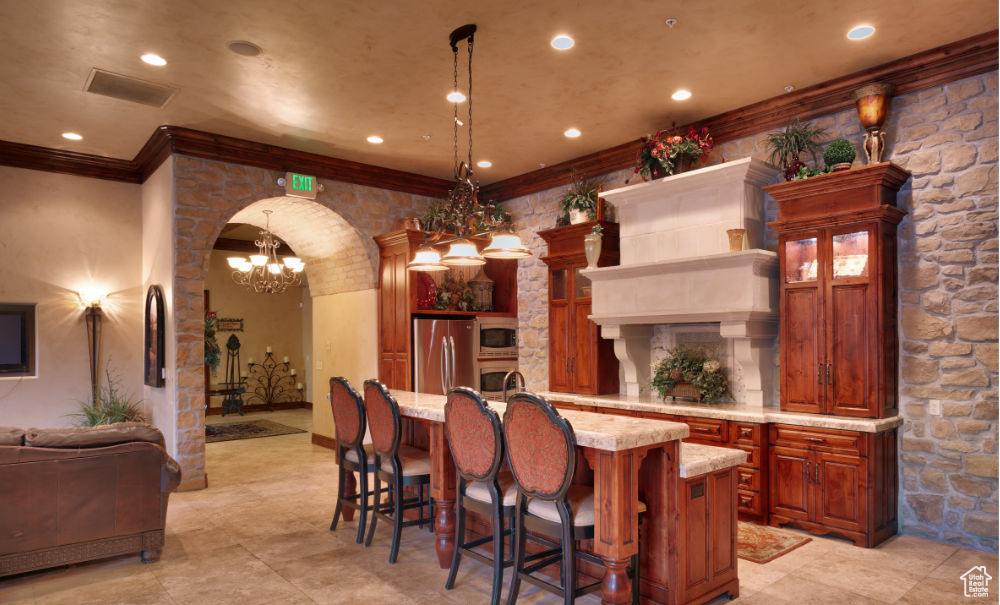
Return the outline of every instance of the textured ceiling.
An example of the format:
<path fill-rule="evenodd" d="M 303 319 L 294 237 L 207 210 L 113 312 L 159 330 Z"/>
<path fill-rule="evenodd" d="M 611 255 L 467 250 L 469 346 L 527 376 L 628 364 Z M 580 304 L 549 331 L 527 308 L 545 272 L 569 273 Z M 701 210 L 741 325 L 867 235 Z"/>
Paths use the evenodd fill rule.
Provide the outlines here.
<path fill-rule="evenodd" d="M 446 40 L 451 30 L 465 23 L 477 23 L 474 60 L 474 160 L 491 159 L 493 168 L 477 169 L 477 178 L 485 184 L 626 142 L 672 123 L 686 123 L 782 94 L 786 85 L 801 88 L 994 29 L 998 10 L 996 0 L 842 0 L 834 3 L 811 0 L 686 0 L 456 2 L 451 0 L 359 2 L 192 1 L 0 0 L 0 37 L 4 42 L 0 73 L 0 139 L 131 160 L 158 125 L 173 124 L 443 178 L 452 175 L 452 106 L 443 98 L 452 86 L 452 56 Z M 179 92 L 162 110 L 82 92 L 93 67 L 178 88 Z M 231 53 L 225 46 L 232 40 L 250 40 L 264 49 L 255 59 Z M 876 26 L 876 36 L 860 42 L 847 41 L 845 31 L 862 22 Z M 554 51 L 548 42 L 559 33 L 568 33 L 578 42 L 570 51 Z M 166 67 L 150 67 L 138 59 L 145 52 L 156 52 L 169 60 Z M 669 95 L 680 87 L 693 91 L 692 100 L 673 102 Z M 75 144 L 60 137 L 65 130 L 84 135 Z M 574 126 L 584 135 L 568 140 L 562 132 Z M 364 141 L 374 133 L 386 139 L 379 147 Z M 673 29 L 663 23 L 668 16 L 679 21 Z"/>

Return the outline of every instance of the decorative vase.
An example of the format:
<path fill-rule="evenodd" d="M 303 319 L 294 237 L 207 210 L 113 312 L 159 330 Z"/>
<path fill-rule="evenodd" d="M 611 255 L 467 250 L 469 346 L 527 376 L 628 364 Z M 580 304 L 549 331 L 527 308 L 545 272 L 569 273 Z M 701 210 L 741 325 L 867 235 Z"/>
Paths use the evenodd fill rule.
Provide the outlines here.
<path fill-rule="evenodd" d="M 585 236 L 584 243 L 584 249 L 586 258 L 588 263 L 587 268 L 596 268 L 600 256 L 602 244 L 602 234 L 590 233 Z"/>
<path fill-rule="evenodd" d="M 880 162 L 885 146 L 885 133 L 882 129 L 882 125 L 886 119 L 891 95 L 894 89 L 893 84 L 886 82 L 875 82 L 863 86 L 853 91 L 852 95 L 855 100 L 860 122 L 866 130 L 864 137 L 863 147 L 869 164 L 875 164 Z"/>
<path fill-rule="evenodd" d="M 743 250 L 744 242 L 745 229 L 741 228 L 731 229 L 726 231 L 729 241 L 730 252 L 738 252 Z"/>
<path fill-rule="evenodd" d="M 654 180 L 662 178 L 670 175 L 671 173 L 666 170 L 668 169 L 657 163 L 649 166 L 650 175 L 648 180 Z"/>
<path fill-rule="evenodd" d="M 852 164 L 851 162 L 843 162 L 841 163 L 837 163 L 832 165 L 831 167 L 834 172 L 848 170 L 851 168 Z"/>
<path fill-rule="evenodd" d="M 571 224 L 577 224 L 586 222 L 589 220 L 588 213 L 582 210 L 571 209 L 569 212 Z"/>
<path fill-rule="evenodd" d="M 691 168 L 691 156 L 685 153 L 682 153 L 673 158 L 674 166 L 672 174 L 679 174 L 685 172 Z"/>
<path fill-rule="evenodd" d="M 478 274 L 467 282 L 473 294 L 473 310 L 483 312 L 493 311 L 493 303 L 494 281 L 487 275 L 481 266 Z"/>

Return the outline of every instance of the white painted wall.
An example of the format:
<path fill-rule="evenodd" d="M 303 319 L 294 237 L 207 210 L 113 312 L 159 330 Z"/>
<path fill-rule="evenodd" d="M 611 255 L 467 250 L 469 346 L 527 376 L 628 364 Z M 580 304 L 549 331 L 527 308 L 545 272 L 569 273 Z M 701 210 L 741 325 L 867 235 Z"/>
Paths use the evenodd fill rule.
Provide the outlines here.
<path fill-rule="evenodd" d="M 78 410 L 78 400 L 88 399 L 90 388 L 89 363 L 86 328 L 77 291 L 91 285 L 109 293 L 103 305 L 103 365 L 120 378 L 120 386 L 138 398 L 143 397 L 141 346 L 142 289 L 139 257 L 135 254 L 141 239 L 141 210 L 138 185 L 0 166 L 0 267 L 0 303 L 36 303 L 37 376 L 0 378 L 0 424 L 25 428 L 73 425 L 73 419 L 65 416 Z"/>
<path fill-rule="evenodd" d="M 364 290 L 312 297 L 312 337 L 314 362 L 312 371 L 313 397 L 313 433 L 334 438 L 334 427 L 331 409 L 326 397 L 329 392 L 329 378 L 336 376 L 345 376 L 360 393 L 365 380 L 377 377 L 377 289 Z"/>
<path fill-rule="evenodd" d="M 141 276 L 142 282 L 141 305 L 138 312 L 140 326 L 143 318 L 146 290 L 152 285 L 160 285 L 164 294 L 164 316 L 161 320 L 165 326 L 165 361 L 166 379 L 163 387 L 143 386 L 144 398 L 151 411 L 151 420 L 164 435 L 167 451 L 175 457 L 177 453 L 176 416 L 176 338 L 174 322 L 173 282 L 175 269 L 174 232 L 174 191 L 173 187 L 174 159 L 171 155 L 141 186 L 142 233 L 141 244 Z M 142 339 L 135 349 L 142 352 Z M 139 372 L 141 384 L 142 370 L 140 366 Z M 138 243 L 132 249 L 138 249 Z"/>

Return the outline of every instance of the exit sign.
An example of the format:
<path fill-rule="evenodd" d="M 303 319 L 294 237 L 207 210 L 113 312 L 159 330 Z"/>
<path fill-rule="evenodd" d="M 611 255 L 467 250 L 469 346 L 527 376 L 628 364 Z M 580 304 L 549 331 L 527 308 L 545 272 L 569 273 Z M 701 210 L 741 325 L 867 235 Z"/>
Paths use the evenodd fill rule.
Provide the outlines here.
<path fill-rule="evenodd" d="M 316 199 L 318 187 L 317 177 L 289 172 L 287 172 L 285 176 L 285 187 L 286 195 L 311 199 Z"/>

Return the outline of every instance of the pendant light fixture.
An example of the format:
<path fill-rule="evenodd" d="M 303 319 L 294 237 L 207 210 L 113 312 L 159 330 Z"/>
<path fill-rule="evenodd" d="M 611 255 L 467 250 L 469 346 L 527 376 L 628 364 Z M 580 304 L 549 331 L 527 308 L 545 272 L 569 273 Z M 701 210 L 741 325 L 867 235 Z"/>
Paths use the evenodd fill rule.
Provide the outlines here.
<path fill-rule="evenodd" d="M 473 180 L 472 155 L 472 61 L 474 37 L 477 28 L 475 24 L 468 24 L 454 30 L 449 37 L 449 44 L 453 53 L 453 89 L 448 98 L 453 104 L 453 151 L 455 184 L 449 193 L 446 213 L 449 219 L 441 223 L 455 228 L 455 238 L 446 241 L 443 225 L 430 239 L 440 244 L 451 243 L 448 252 L 443 256 L 429 243 L 419 247 L 412 261 L 407 265 L 408 269 L 416 271 L 441 271 L 453 266 L 474 266 L 486 264 L 486 258 L 513 259 L 530 256 L 530 252 L 521 242 L 519 236 L 508 230 L 495 232 L 488 247 L 481 254 L 474 243 L 468 239 L 475 224 L 484 224 L 493 227 L 503 224 L 495 221 L 478 201 L 479 185 Z M 467 40 L 468 58 L 468 86 L 465 94 L 458 90 L 458 58 L 459 42 Z M 468 154 L 464 161 L 459 161 L 459 125 L 468 127 Z M 460 120 L 458 104 L 467 101 L 467 114 L 464 121 Z"/>
<path fill-rule="evenodd" d="M 301 273 L 304 269 L 304 262 L 298 258 L 289 256 L 279 261 L 276 251 L 282 245 L 269 230 L 269 217 L 273 210 L 263 210 L 267 220 L 265 230 L 260 231 L 260 239 L 255 240 L 258 250 L 258 254 L 250 255 L 248 259 L 244 257 L 228 257 L 227 262 L 233 270 L 232 277 L 235 282 L 256 293 L 282 293 L 290 286 L 298 286 L 301 282 Z"/>

